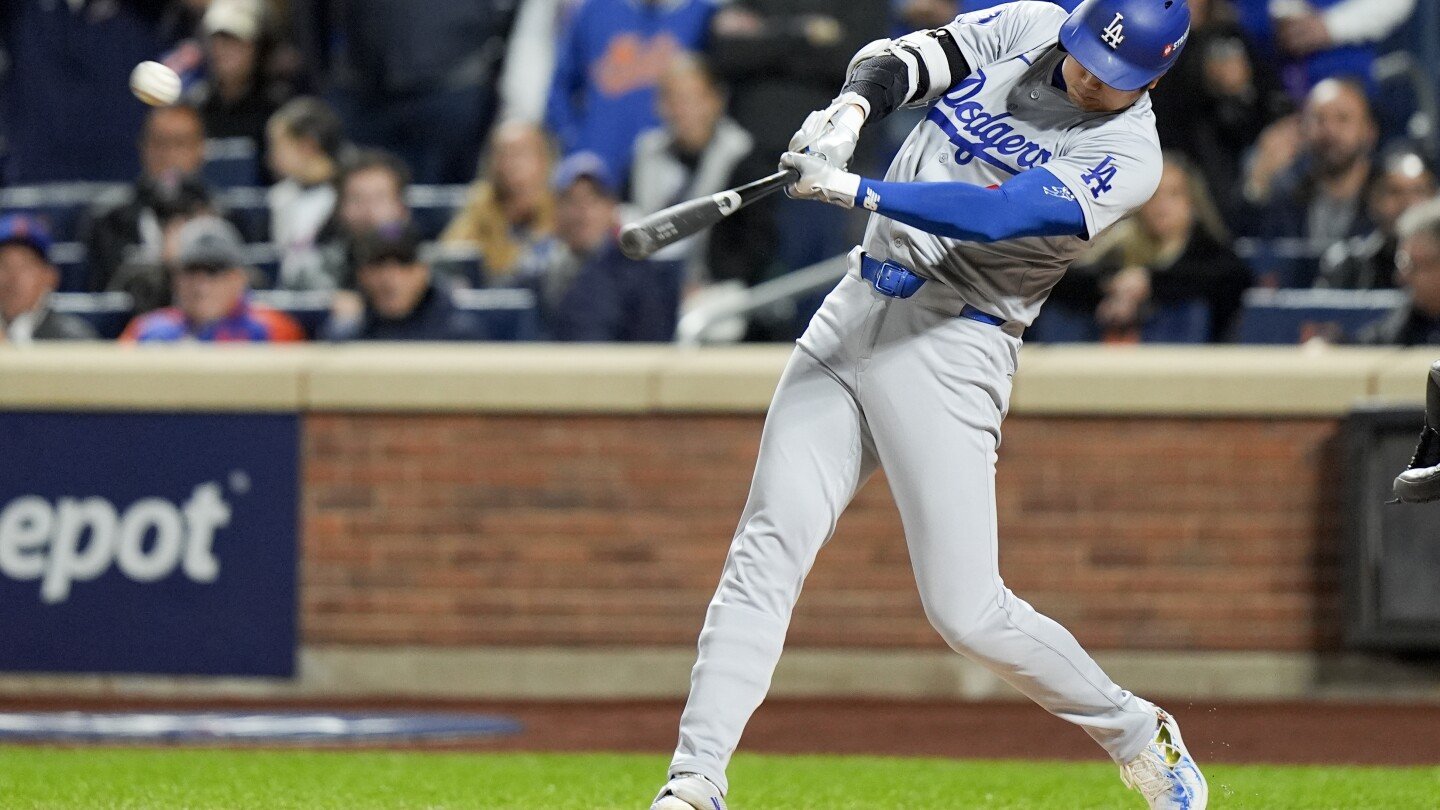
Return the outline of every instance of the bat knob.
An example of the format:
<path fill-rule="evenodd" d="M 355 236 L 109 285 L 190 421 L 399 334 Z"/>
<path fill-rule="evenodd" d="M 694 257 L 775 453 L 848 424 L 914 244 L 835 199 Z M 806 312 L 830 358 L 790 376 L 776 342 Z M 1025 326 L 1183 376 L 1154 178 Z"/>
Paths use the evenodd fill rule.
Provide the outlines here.
<path fill-rule="evenodd" d="M 619 235 L 620 249 L 624 255 L 633 260 L 641 260 L 649 257 L 655 250 L 654 239 L 647 230 L 637 224 L 631 224 L 622 228 Z"/>

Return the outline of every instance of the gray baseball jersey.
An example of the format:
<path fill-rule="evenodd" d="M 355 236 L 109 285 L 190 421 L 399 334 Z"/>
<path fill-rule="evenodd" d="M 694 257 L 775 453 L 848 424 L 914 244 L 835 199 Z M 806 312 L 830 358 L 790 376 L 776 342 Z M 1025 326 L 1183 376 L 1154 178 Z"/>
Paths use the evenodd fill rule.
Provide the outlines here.
<path fill-rule="evenodd" d="M 1050 2 L 1020 2 L 963 15 L 948 26 L 972 72 L 937 99 L 907 139 L 887 172 L 886 181 L 963 182 L 989 187 L 999 185 L 1022 172 L 1043 166 L 1060 181 L 1045 192 L 1079 200 L 1089 234 L 1094 237 L 1149 199 L 1157 187 L 1163 164 L 1148 94 L 1118 114 L 1080 111 L 1053 80 L 1066 54 L 1058 46 L 1058 33 L 1068 13 Z M 871 257 L 892 259 L 924 277 L 943 282 L 980 309 L 1028 326 L 1068 265 L 1087 248 L 1082 237 L 1038 237 L 979 243 L 941 237 L 875 214 L 868 225 L 862 246 Z"/>

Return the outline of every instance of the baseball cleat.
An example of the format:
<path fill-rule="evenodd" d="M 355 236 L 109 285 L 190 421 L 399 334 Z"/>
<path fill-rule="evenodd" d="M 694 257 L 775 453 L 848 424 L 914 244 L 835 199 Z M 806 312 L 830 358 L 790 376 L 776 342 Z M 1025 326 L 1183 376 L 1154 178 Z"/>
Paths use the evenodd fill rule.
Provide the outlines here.
<path fill-rule="evenodd" d="M 1138 756 L 1121 766 L 1122 781 L 1130 788 L 1140 792 L 1152 810 L 1204 810 L 1208 801 L 1208 786 L 1204 777 L 1185 747 L 1178 726 L 1168 713 L 1157 709 L 1159 723 L 1156 736 Z"/>
<path fill-rule="evenodd" d="M 686 773 L 675 775 L 662 789 L 651 806 L 651 810 L 727 810 L 723 794 L 717 786 L 708 779 L 698 774 Z"/>
<path fill-rule="evenodd" d="M 1427 426 L 1423 429 L 1414 455 L 1408 467 L 1394 480 L 1393 489 L 1396 498 L 1403 502 L 1412 503 L 1420 503 L 1440 499 L 1440 433 L 1435 428 Z"/>

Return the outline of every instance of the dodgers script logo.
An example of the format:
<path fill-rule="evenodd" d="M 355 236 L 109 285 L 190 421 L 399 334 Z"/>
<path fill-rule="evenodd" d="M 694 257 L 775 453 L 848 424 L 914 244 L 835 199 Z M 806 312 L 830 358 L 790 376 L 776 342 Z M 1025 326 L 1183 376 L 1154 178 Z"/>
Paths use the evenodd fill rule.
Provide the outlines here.
<path fill-rule="evenodd" d="M 987 79 L 984 70 L 977 70 L 961 82 L 956 89 L 942 98 L 939 104 L 930 110 L 926 118 L 938 126 L 956 147 L 955 157 L 957 165 L 967 165 L 978 159 L 1012 175 L 1049 162 L 1053 156 L 1051 152 L 1019 132 L 1009 120 L 1014 119 L 1010 113 L 992 113 L 974 98 L 984 90 Z M 1014 165 L 1005 161 L 1002 157 L 1012 158 Z M 941 107 L 950 109 L 948 116 Z"/>

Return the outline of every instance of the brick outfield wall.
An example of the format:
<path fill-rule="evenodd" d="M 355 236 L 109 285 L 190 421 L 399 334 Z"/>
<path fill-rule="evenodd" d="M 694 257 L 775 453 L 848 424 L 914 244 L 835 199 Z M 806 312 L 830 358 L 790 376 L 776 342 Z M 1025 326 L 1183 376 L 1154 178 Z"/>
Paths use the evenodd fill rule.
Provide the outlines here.
<path fill-rule="evenodd" d="M 761 416 L 558 416 L 310 414 L 304 428 L 302 633 L 306 643 L 457 645 L 692 645 L 746 495 L 761 426 Z M 1337 421 L 1325 420 L 1016 417 L 1007 420 L 999 470 L 1002 572 L 1013 589 L 1096 649 L 1312 650 L 1335 646 L 1339 635 L 1339 499 Z M 877 476 L 856 499 L 808 580 L 789 639 L 792 646 L 941 648 L 921 612 L 896 514 L 883 476 Z"/>

